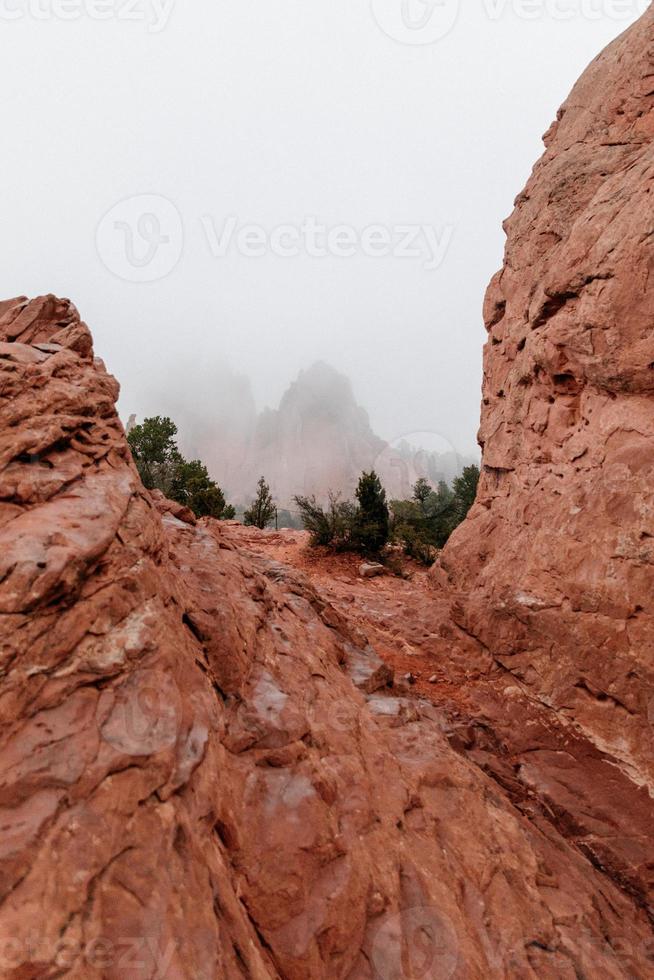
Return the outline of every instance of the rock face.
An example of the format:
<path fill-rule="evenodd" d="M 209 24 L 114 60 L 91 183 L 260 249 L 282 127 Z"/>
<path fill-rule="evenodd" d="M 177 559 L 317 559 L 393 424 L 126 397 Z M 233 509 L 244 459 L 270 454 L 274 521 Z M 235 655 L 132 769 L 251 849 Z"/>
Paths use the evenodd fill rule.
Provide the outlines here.
<path fill-rule="evenodd" d="M 356 403 L 349 380 L 324 363 L 317 363 L 301 374 L 285 393 L 277 410 L 264 412 L 259 416 L 245 465 L 239 481 L 240 496 L 249 501 L 260 474 L 265 473 L 276 497 L 284 507 L 293 507 L 293 495 L 316 495 L 323 499 L 330 489 L 352 495 L 363 467 L 371 466 L 385 444 L 373 433 L 366 412 Z"/>
<path fill-rule="evenodd" d="M 489 287 L 485 308 L 487 330 L 482 418 L 483 473 L 477 502 L 466 524 L 455 534 L 442 559 L 440 575 L 461 595 L 455 610 L 456 621 L 489 649 L 496 661 L 527 686 L 532 695 L 570 721 L 635 782 L 654 793 L 654 252 L 654 12 L 651 7 L 638 23 L 594 61 L 574 89 L 545 138 L 546 149 L 507 223 L 506 262 Z"/>
<path fill-rule="evenodd" d="M 413 485 L 421 475 L 436 485 L 441 478 L 449 482 L 471 461 L 452 451 L 445 453 L 399 440 L 397 444 L 388 444 L 374 433 L 366 412 L 358 403 L 348 378 L 323 362 L 317 362 L 298 376 L 285 392 L 277 409 L 255 413 L 253 400 L 245 379 L 225 374 L 215 382 L 199 381 L 200 396 L 190 405 L 176 405 L 168 392 L 164 402 L 180 425 L 182 449 L 191 457 L 198 456 L 205 460 L 213 477 L 225 489 L 230 502 L 249 507 L 259 478 L 264 473 L 280 508 L 295 509 L 295 495 L 315 496 L 326 502 L 330 490 L 351 499 L 363 470 L 377 469 L 390 498 L 410 499 Z M 220 393 L 220 405 L 216 406 L 216 385 Z"/>
<path fill-rule="evenodd" d="M 70 302 L 47 297 L 0 304 L 0 801 L 0 975 L 9 978 L 255 978 L 389 980 L 416 975 L 435 978 L 649 976 L 651 929 L 642 909 L 546 822 L 527 818 L 501 786 L 451 747 L 434 706 L 395 695 L 386 669 L 362 633 L 295 572 L 238 544 L 228 525 L 181 520 L 165 501 L 149 497 L 138 481 L 114 407 L 118 386 L 93 355 L 90 335 Z"/>

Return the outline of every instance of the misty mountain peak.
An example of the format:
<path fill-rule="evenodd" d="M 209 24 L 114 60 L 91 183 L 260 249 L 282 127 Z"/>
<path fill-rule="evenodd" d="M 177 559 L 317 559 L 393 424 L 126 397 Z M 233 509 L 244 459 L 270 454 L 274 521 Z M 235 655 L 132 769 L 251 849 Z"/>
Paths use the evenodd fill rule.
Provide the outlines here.
<path fill-rule="evenodd" d="M 284 413 L 293 408 L 323 410 L 345 414 L 357 406 L 351 383 L 348 377 L 324 361 L 316 361 L 309 368 L 301 370 L 296 380 L 289 386 L 280 403 L 280 412 Z"/>

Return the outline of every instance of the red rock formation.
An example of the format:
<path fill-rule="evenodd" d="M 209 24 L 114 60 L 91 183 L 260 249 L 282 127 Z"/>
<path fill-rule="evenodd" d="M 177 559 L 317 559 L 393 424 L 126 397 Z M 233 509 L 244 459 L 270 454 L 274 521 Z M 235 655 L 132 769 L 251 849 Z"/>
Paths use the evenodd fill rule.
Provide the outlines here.
<path fill-rule="evenodd" d="M 366 412 L 357 404 L 349 380 L 321 361 L 302 373 L 285 393 L 277 410 L 264 412 L 259 416 L 242 470 L 238 475 L 236 500 L 250 502 L 260 475 L 265 473 L 275 497 L 283 507 L 294 507 L 294 495 L 315 495 L 325 499 L 329 490 L 352 496 L 362 469 L 370 467 L 386 445 L 372 431 Z"/>
<path fill-rule="evenodd" d="M 0 976 L 12 980 L 59 977 L 329 980 L 651 977 L 654 969 L 651 916 L 651 747 L 646 708 L 651 679 L 651 368 L 651 220 L 654 16 L 651 12 L 593 65 L 570 100 L 509 226 L 507 266 L 490 291 L 484 420 L 485 472 L 478 505 L 446 553 L 441 570 L 462 593 L 454 615 L 485 647 L 420 610 L 420 597 L 412 593 L 412 642 L 451 645 L 452 668 L 467 656 L 476 676 L 489 671 L 489 685 L 468 692 L 478 720 L 453 738 L 442 710 L 397 688 L 344 600 L 333 606 L 306 578 L 253 549 L 234 528 L 191 516 L 141 488 L 113 405 L 119 388 L 93 354 L 90 334 L 70 302 L 49 297 L 0 303 Z M 502 702 L 492 685 L 503 672 Z M 389 588 L 385 578 L 359 588 Z"/>
<path fill-rule="evenodd" d="M 186 523 L 142 490 L 113 407 L 118 387 L 92 353 L 90 335 L 70 303 L 47 297 L 0 306 L 0 671 L 0 799 L 0 976 L 16 979 L 32 977 L 335 978 L 392 980 L 420 969 L 424 977 L 565 976 L 592 974 L 645 977 L 651 930 L 641 910 L 546 823 L 526 819 L 499 785 L 450 748 L 435 708 L 399 697 L 386 687 L 389 675 L 361 635 L 298 574 L 234 545 L 228 528 L 212 522 Z"/>
<path fill-rule="evenodd" d="M 426 477 L 436 486 L 441 478 L 449 482 L 471 461 L 453 452 L 434 452 L 433 441 L 440 447 L 445 441 L 427 433 L 415 433 L 411 438 L 417 445 L 401 440 L 389 445 L 373 432 L 366 411 L 358 404 L 348 378 L 321 361 L 301 373 L 284 394 L 277 409 L 256 413 L 247 381 L 224 370 L 216 378 L 210 366 L 192 373 L 194 389 L 200 394 L 191 406 L 183 395 L 178 403 L 172 392 L 161 393 L 162 403 L 180 427 L 180 447 L 189 458 L 201 457 L 231 502 L 240 506 L 250 506 L 258 480 L 263 472 L 279 507 L 296 511 L 295 495 L 315 496 L 326 503 L 330 490 L 352 499 L 362 471 L 376 469 L 391 499 L 408 499 L 418 477 Z M 428 444 L 422 446 L 420 438 L 427 438 Z"/>
<path fill-rule="evenodd" d="M 624 775 L 648 802 L 654 795 L 654 193 L 654 11 L 651 7 L 639 22 L 594 61 L 574 89 L 545 138 L 546 149 L 508 221 L 505 265 L 492 281 L 484 306 L 487 329 L 482 418 L 483 474 L 477 504 L 446 550 L 440 565 L 450 586 L 461 594 L 454 615 L 464 630 L 484 643 L 496 661 L 518 678 L 533 696 L 586 737 Z M 651 848 L 639 857 L 640 880 L 652 878 Z M 619 847 L 605 825 L 603 848 Z M 626 837 L 620 843 L 634 854 L 638 844 Z"/>

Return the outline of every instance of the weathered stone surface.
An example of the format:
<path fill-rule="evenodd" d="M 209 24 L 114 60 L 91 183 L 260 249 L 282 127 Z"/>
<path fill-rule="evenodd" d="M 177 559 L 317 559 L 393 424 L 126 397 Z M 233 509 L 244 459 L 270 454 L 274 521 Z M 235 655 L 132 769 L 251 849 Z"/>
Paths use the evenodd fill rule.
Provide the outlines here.
<path fill-rule="evenodd" d="M 245 529 L 230 528 L 231 539 L 306 571 L 318 592 L 332 604 L 394 670 L 393 695 L 423 699 L 433 706 L 427 715 L 422 703 L 421 715 L 434 721 L 454 748 L 505 789 L 515 806 L 531 819 L 545 820 L 620 887 L 632 894 L 645 910 L 654 904 L 652 857 L 654 853 L 654 799 L 611 754 L 606 752 L 567 715 L 534 696 L 533 689 L 510 674 L 486 649 L 452 621 L 452 600 L 446 590 L 434 589 L 430 573 L 416 571 L 409 580 L 387 577 L 375 583 L 360 579 L 345 557 L 316 560 L 303 547 L 301 540 L 289 544 L 279 535 L 261 535 L 257 542 Z"/>
<path fill-rule="evenodd" d="M 454 615 L 461 626 L 484 643 L 495 658 L 545 704 L 568 719 L 616 762 L 630 779 L 654 792 L 654 95 L 654 12 L 651 7 L 639 22 L 595 60 L 574 89 L 545 138 L 547 148 L 508 220 L 505 264 L 488 289 L 485 311 L 487 329 L 482 418 L 483 472 L 478 500 L 466 524 L 456 532 L 441 561 L 442 579 L 461 594 Z"/>
<path fill-rule="evenodd" d="M 374 578 L 385 574 L 386 571 L 385 566 L 379 563 L 365 562 L 359 566 L 359 575 L 363 578 Z"/>
<path fill-rule="evenodd" d="M 167 499 L 161 491 L 157 490 L 150 491 L 150 496 L 156 508 L 162 515 L 169 514 L 186 524 L 196 525 L 197 521 L 195 515 L 191 509 L 175 501 Z"/>
<path fill-rule="evenodd" d="M 452 749 L 438 717 L 402 698 L 358 692 L 347 670 L 353 653 L 370 656 L 360 633 L 300 575 L 239 545 L 236 530 L 207 520 L 187 525 L 142 490 L 112 406 L 118 387 L 93 358 L 90 337 L 71 304 L 50 298 L 4 306 L 0 358 L 0 449 L 3 481 L 0 530 L 0 974 L 9 978 L 255 978 L 391 980 L 421 968 L 425 976 L 467 978 L 508 977 L 649 976 L 651 929 L 642 909 L 544 820 L 527 818 L 499 783 Z"/>

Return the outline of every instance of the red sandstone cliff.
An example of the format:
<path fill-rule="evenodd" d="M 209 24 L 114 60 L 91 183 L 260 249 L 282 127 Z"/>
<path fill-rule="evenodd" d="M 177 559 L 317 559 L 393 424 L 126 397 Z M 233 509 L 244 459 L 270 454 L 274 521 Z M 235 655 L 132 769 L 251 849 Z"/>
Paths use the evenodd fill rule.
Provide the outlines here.
<path fill-rule="evenodd" d="M 477 505 L 448 547 L 441 563 L 451 586 L 463 593 L 456 619 L 543 702 L 572 720 L 654 796 L 654 304 L 654 10 L 650 9 L 639 22 L 595 60 L 574 89 L 545 138 L 546 148 L 506 225 L 508 239 L 504 266 L 489 287 L 485 307 L 487 330 L 480 439 L 483 448 L 483 473 Z"/>
<path fill-rule="evenodd" d="M 444 555 L 441 573 L 459 593 L 454 624 L 439 619 L 445 598 L 412 595 L 406 633 L 469 678 L 469 723 L 454 733 L 439 706 L 390 686 L 390 672 L 371 646 L 393 611 L 348 614 L 349 602 L 320 593 L 309 580 L 255 549 L 238 530 L 209 521 L 186 523 L 184 512 L 142 490 L 114 409 L 118 386 L 93 356 L 90 334 L 70 302 L 53 298 L 0 302 L 0 976 L 8 978 L 155 978 L 333 980 L 651 977 L 653 966 L 651 765 L 647 704 L 651 673 L 651 348 L 652 135 L 654 15 L 650 13 L 596 62 L 574 92 L 508 228 L 507 266 L 491 289 L 484 417 L 485 471 L 479 503 Z"/>

